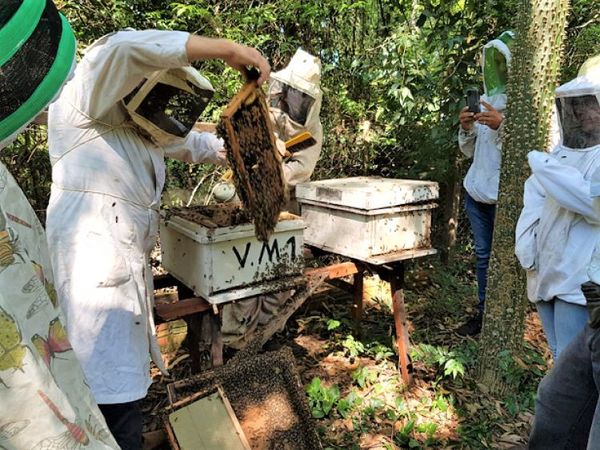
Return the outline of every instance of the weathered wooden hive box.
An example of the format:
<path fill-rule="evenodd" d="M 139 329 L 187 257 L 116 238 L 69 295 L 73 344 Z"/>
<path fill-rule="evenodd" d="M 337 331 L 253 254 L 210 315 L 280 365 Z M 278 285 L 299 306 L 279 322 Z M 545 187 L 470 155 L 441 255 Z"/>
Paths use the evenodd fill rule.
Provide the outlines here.
<path fill-rule="evenodd" d="M 255 237 L 255 227 L 249 223 L 234 226 L 211 228 L 175 215 L 162 214 L 160 232 L 162 259 L 162 265 L 171 274 L 200 296 L 212 303 L 219 303 L 230 300 L 224 292 L 244 288 L 244 292 L 236 294 L 238 298 L 276 290 L 271 286 L 260 284 L 267 281 L 285 279 L 301 273 L 304 267 L 303 254 L 303 239 L 304 221 L 299 217 L 283 220 L 278 223 L 267 243 L 260 241 Z"/>
<path fill-rule="evenodd" d="M 378 255 L 431 248 L 431 212 L 437 205 L 434 201 L 439 197 L 439 190 L 436 182 L 400 179 L 392 179 L 377 177 L 354 177 L 352 178 L 324 180 L 301 184 L 296 187 L 297 200 L 301 205 L 302 216 L 306 222 L 304 238 L 307 244 L 332 252 L 364 260 Z"/>

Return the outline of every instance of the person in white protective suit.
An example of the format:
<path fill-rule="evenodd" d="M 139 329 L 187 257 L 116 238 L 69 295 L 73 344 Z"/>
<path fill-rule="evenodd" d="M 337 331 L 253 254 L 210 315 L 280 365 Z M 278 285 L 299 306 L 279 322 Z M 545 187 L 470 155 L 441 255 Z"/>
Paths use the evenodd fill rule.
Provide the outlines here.
<path fill-rule="evenodd" d="M 587 319 L 586 302 L 580 286 L 589 279 L 587 272 L 600 232 L 600 209 L 595 207 L 590 187 L 591 177 L 600 166 L 600 70 L 578 77 L 556 89 L 556 102 L 560 131 L 560 142 L 551 153 L 532 151 L 528 156 L 532 174 L 525 184 L 523 209 L 516 227 L 516 253 L 522 266 L 526 269 L 528 281 L 528 298 L 536 304 L 553 357 L 559 356 L 571 341 L 584 327 Z"/>
<path fill-rule="evenodd" d="M 277 141 L 277 145 L 280 150 L 285 148 L 285 142 L 302 133 L 308 131 L 314 139 L 314 144 L 292 153 L 287 157 L 285 152 L 281 153 L 285 158 L 283 166 L 285 180 L 288 187 L 293 187 L 298 184 L 309 180 L 314 170 L 322 149 L 323 133 L 319 115 L 322 101 L 322 92 L 320 87 L 321 67 L 320 59 L 299 48 L 285 68 L 271 74 L 269 85 L 269 93 L 270 115 Z"/>
<path fill-rule="evenodd" d="M 57 303 L 45 232 L 30 204 L 5 165 L 0 162 L 0 449 L 61 449 L 68 448 L 119 449 L 86 383 L 82 369 L 65 333 L 63 313 Z M 3 0 L 0 13 L 0 150 L 9 145 L 17 136 L 58 94 L 74 67 L 76 42 L 68 21 L 60 15 L 51 1 Z"/>
<path fill-rule="evenodd" d="M 322 149 L 323 134 L 320 113 L 322 98 L 322 92 L 320 87 L 321 71 L 320 59 L 299 48 L 285 68 L 271 74 L 269 82 L 268 99 L 270 116 L 277 142 L 277 146 L 283 158 L 283 171 L 286 184 L 290 192 L 291 201 L 287 205 L 288 212 L 299 213 L 297 204 L 294 199 L 294 187 L 298 184 L 309 180 L 314 170 Z M 233 348 L 241 348 L 246 345 L 259 325 L 266 325 L 277 313 L 281 305 L 295 293 L 294 289 L 282 292 L 262 295 L 225 305 L 222 312 L 222 330 L 224 343 Z M 304 147 L 297 151 L 287 152 L 284 143 L 304 132 L 309 132 L 314 140 L 312 144 Z"/>
<path fill-rule="evenodd" d="M 528 448 L 532 450 L 554 450 L 570 448 L 577 449 L 600 449 L 600 403 L 599 399 L 600 383 L 600 248 L 597 229 L 589 229 L 586 251 L 577 256 L 576 251 L 584 247 L 583 242 L 577 250 L 573 245 L 566 250 L 567 260 L 578 263 L 574 269 L 578 270 L 593 250 L 593 254 L 586 273 L 576 273 L 577 278 L 585 280 L 581 288 L 587 302 L 587 323 L 564 350 L 551 369 L 540 383 L 536 400 L 535 415 Z M 600 148 L 600 57 L 585 63 L 570 91 L 579 95 L 576 116 L 579 131 L 571 141 L 585 146 L 583 153 L 598 152 Z M 583 196 L 579 185 L 568 186 L 575 191 L 574 197 L 581 197 L 579 209 L 582 213 L 580 223 L 595 223 L 597 228 L 600 214 L 600 171 L 595 163 L 596 169 L 592 175 L 584 174 L 584 188 L 593 201 Z M 571 119 L 566 119 L 571 129 L 577 128 Z M 587 208 L 593 208 L 596 214 L 590 214 Z M 573 222 L 573 230 L 577 226 L 578 222 Z M 575 174 L 581 182 L 580 174 Z M 584 239 L 583 232 L 580 241 Z"/>
<path fill-rule="evenodd" d="M 218 58 L 237 69 L 255 65 L 260 71 L 259 84 L 269 76 L 270 66 L 257 50 L 225 40 L 200 37 L 185 32 L 147 30 L 143 31 L 123 31 L 105 36 L 89 47 L 59 99 L 49 110 L 49 151 L 54 174 L 47 218 L 48 239 L 60 303 L 66 313 L 66 327 L 94 395 L 116 439 L 123 449 L 139 448 L 141 443 L 142 417 L 138 401 L 144 397 L 150 384 L 149 369 L 150 357 L 166 373 L 156 341 L 152 316 L 153 282 L 148 255 L 156 243 L 161 193 L 165 182 L 165 155 L 194 163 L 207 162 L 223 164 L 222 141 L 211 134 L 190 131 L 212 94 L 211 84 L 189 65 L 191 61 Z"/>
<path fill-rule="evenodd" d="M 459 116 L 460 123 L 458 141 L 461 152 L 473 160 L 463 183 L 465 190 L 465 208 L 474 238 L 479 301 L 476 314 L 468 321 L 456 330 L 459 335 L 476 335 L 481 330 L 487 283 L 487 274 L 490 256 L 498 195 L 502 142 L 502 128 L 507 101 L 506 88 L 509 69 L 512 57 L 510 47 L 514 38 L 514 33 L 507 31 L 485 45 L 483 49 L 482 67 L 485 93 L 481 97 L 481 113 L 468 112 L 468 106 L 462 109 Z"/>

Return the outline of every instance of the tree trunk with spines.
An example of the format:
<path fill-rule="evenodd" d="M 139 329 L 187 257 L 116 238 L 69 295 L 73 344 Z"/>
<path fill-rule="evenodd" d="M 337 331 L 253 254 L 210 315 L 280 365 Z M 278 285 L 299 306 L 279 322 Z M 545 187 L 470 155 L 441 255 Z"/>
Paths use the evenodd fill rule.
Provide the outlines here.
<path fill-rule="evenodd" d="M 516 17 L 516 38 L 511 49 L 513 56 L 507 91 L 508 100 L 504 130 L 499 198 L 490 264 L 486 303 L 478 367 L 479 382 L 492 392 L 501 393 L 515 389 L 503 375 L 502 367 L 506 367 L 507 359 L 520 352 L 523 340 L 524 322 L 527 305 L 524 273 L 514 253 L 515 239 L 515 227 L 522 207 L 523 185 L 530 173 L 526 156 L 529 151 L 547 149 L 551 115 L 560 67 L 565 28 L 569 5 L 568 0 L 523 0 L 519 6 L 519 12 Z"/>

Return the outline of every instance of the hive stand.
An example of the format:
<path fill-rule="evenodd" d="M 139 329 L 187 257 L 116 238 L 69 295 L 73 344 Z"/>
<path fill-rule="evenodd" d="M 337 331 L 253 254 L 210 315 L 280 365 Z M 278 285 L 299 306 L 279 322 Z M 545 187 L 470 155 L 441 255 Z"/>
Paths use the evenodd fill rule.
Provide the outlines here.
<path fill-rule="evenodd" d="M 306 269 L 304 274 L 311 286 L 310 293 L 323 282 L 350 290 L 353 294 L 352 316 L 358 325 L 364 314 L 364 276 L 366 272 L 376 273 L 381 279 L 390 283 L 392 306 L 396 336 L 396 344 L 400 374 L 404 383 L 411 384 L 412 378 L 409 357 L 410 346 L 408 330 L 408 320 L 404 300 L 404 274 L 406 261 L 434 254 L 437 250 L 429 248 L 396 252 L 363 260 L 353 260 L 323 267 Z M 172 303 L 157 303 L 156 312 L 164 321 L 192 315 L 189 319 L 192 323 L 198 320 L 198 313 L 214 309 L 215 319 L 219 311 L 217 305 L 212 305 L 202 298 L 194 296 L 193 292 L 168 274 L 155 278 L 155 290 L 172 286 L 178 286 L 179 300 Z M 210 327 L 213 339 L 211 350 L 213 366 L 223 365 L 222 351 L 223 347 L 218 327 Z M 192 333 L 191 338 L 195 341 L 201 340 L 200 336 L 193 336 L 200 327 L 190 324 L 188 333 Z M 339 279 L 353 275 L 353 283 L 348 283 Z M 319 249 L 311 248 L 314 254 L 326 253 Z M 191 350 L 191 358 L 200 358 Z M 308 295 L 295 306 L 296 310 Z"/>

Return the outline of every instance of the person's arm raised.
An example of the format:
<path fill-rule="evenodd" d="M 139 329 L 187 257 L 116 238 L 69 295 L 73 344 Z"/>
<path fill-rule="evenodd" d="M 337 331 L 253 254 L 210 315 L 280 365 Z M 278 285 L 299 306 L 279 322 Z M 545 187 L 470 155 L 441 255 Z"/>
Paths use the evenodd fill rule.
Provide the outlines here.
<path fill-rule="evenodd" d="M 211 38 L 195 35 L 190 35 L 186 45 L 187 56 L 190 62 L 199 60 L 216 59 L 220 59 L 236 70 L 243 71 L 245 67 L 250 66 L 257 68 L 261 75 L 257 81 L 259 85 L 268 79 L 271 70 L 268 62 L 257 49 L 239 44 L 229 40 Z"/>

